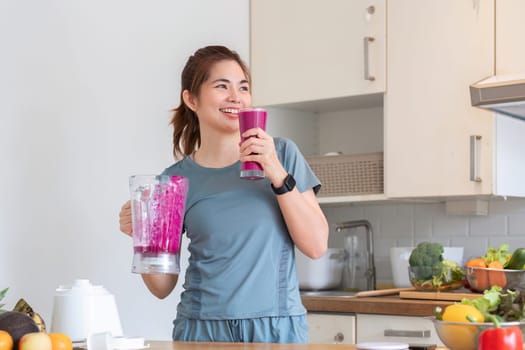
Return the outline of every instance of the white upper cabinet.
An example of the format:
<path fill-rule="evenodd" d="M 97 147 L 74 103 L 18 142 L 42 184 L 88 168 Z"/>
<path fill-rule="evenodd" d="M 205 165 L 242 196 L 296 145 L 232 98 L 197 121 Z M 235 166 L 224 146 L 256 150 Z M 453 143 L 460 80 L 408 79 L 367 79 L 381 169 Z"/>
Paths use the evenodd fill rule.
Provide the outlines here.
<path fill-rule="evenodd" d="M 525 2 L 484 0 L 470 1 L 443 0 L 438 2 L 432 1 L 396 0 L 388 3 L 387 88 L 384 104 L 385 193 L 387 197 L 449 197 L 486 195 L 509 196 L 525 196 L 525 159 L 522 151 L 525 147 L 525 122 L 471 107 L 469 89 L 470 84 L 495 74 L 525 73 L 525 48 L 517 43 L 521 33 L 525 33 L 525 26 L 518 15 L 525 13 Z"/>
<path fill-rule="evenodd" d="M 453 0 L 430 1 L 397 0 L 388 2 L 387 89 L 384 102 L 385 162 L 385 192 L 388 197 L 433 197 L 493 194 L 494 117 L 491 113 L 472 107 L 470 102 L 469 85 L 476 81 L 493 74 L 494 60 L 494 0 L 461 1 Z M 482 181 L 471 181 L 471 167 L 474 177 Z M 475 139 L 471 148 L 471 136 L 481 136 Z"/>
<path fill-rule="evenodd" d="M 255 105 L 261 106 L 290 104 L 316 100 L 336 99 L 367 94 L 382 93 L 385 89 L 385 0 L 330 0 L 329 2 L 316 0 L 251 0 L 251 64 L 253 79 L 253 97 Z"/>
<path fill-rule="evenodd" d="M 497 162 L 495 174 L 496 178 L 495 193 L 504 195 L 525 197 L 525 156 L 523 152 L 525 148 L 525 121 L 510 118 L 503 116 L 497 116 L 495 128 L 496 142 L 496 151 L 495 158 Z M 525 23 L 522 18 L 525 11 L 525 0 L 501 0 L 496 2 L 496 75 L 525 74 L 525 45 L 521 44 L 521 38 L 525 32 Z"/>
<path fill-rule="evenodd" d="M 500 75 L 513 74 L 521 74 L 525 73 L 525 45 L 522 44 L 522 37 L 525 32 L 525 22 L 522 17 L 525 13 L 525 1 L 521 0 L 497 0 L 496 15 L 496 74 Z"/>
<path fill-rule="evenodd" d="M 495 74 L 525 73 L 525 47 L 520 41 L 525 25 L 520 16 L 525 12 L 525 0 L 439 0 L 409 0 L 373 1 L 351 0 L 251 0 L 251 65 L 254 81 L 253 92 L 255 105 L 302 109 L 309 105 L 319 119 L 319 152 L 342 151 L 347 154 L 384 151 L 384 198 L 442 198 L 484 196 L 525 196 L 525 162 L 520 150 L 525 149 L 525 122 L 506 118 L 471 106 L 469 85 Z M 364 127 L 376 124 L 381 130 L 372 132 Z M 365 80 L 365 66 L 375 80 Z M 375 39 L 366 42 L 367 36 Z M 298 122 L 293 128 L 301 128 Z"/>

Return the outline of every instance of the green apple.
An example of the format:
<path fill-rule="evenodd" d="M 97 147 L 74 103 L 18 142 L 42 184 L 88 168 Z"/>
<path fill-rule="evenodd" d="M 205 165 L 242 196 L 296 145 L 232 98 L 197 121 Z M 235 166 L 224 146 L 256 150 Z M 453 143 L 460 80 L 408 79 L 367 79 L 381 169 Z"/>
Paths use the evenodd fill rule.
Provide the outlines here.
<path fill-rule="evenodd" d="M 19 350 L 52 350 L 52 345 L 50 337 L 46 333 L 40 332 L 31 332 L 33 333 L 28 333 L 23 336 L 22 337 L 19 342 L 18 347 Z"/>

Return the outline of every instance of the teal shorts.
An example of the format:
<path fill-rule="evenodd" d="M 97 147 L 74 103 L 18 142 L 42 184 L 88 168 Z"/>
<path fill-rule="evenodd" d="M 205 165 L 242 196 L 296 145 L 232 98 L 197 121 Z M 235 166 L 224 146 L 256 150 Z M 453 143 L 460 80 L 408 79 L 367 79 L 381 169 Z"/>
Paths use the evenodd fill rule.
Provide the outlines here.
<path fill-rule="evenodd" d="M 178 341 L 228 342 L 282 343 L 308 343 L 308 326 L 305 314 L 299 316 L 271 317 L 267 317 L 247 319 L 225 320 L 198 320 L 179 317 L 174 321 L 173 340 Z"/>

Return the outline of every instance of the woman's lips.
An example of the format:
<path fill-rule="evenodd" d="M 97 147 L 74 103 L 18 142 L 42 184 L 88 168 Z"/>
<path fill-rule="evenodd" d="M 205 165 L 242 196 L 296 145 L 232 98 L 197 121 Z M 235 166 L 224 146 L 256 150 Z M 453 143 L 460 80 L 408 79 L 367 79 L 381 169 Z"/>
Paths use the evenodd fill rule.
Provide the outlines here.
<path fill-rule="evenodd" d="M 218 109 L 229 118 L 232 119 L 237 119 L 239 110 L 238 108 L 220 108 L 222 109 Z"/>
<path fill-rule="evenodd" d="M 224 113 L 231 114 L 235 114 L 237 115 L 239 111 L 239 109 L 237 108 L 221 108 L 220 111 Z"/>

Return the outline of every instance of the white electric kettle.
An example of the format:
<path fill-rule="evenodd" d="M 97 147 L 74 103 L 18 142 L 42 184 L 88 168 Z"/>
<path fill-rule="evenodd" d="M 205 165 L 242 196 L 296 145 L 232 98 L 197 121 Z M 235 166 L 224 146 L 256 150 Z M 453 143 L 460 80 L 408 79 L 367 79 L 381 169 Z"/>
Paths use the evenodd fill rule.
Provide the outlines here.
<path fill-rule="evenodd" d="M 101 286 L 93 285 L 87 279 L 76 279 L 71 286 L 59 286 L 56 290 L 52 315 L 51 332 L 56 333 L 65 333 L 74 341 L 83 341 L 87 339 L 90 334 L 101 332 L 111 332 L 111 336 L 122 336 L 122 329 L 118 312 L 114 296 Z"/>

